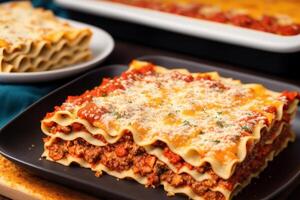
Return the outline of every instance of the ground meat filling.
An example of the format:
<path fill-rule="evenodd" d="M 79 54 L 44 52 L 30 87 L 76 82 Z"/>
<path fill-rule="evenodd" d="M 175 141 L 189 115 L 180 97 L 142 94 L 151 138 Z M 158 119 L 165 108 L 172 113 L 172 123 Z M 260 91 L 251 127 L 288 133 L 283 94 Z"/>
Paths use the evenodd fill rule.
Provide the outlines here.
<path fill-rule="evenodd" d="M 220 179 L 219 184 L 224 186 L 225 187 L 231 191 L 236 183 L 241 183 L 246 180 L 252 174 L 254 174 L 260 171 L 262 167 L 266 164 L 266 158 L 270 153 L 274 151 L 276 152 L 281 149 L 281 148 L 286 141 L 287 138 L 292 138 L 292 134 L 289 128 L 290 127 L 285 126 L 283 129 L 281 134 L 276 138 L 272 144 L 263 145 L 265 144 L 263 143 L 258 143 L 253 150 L 251 155 L 248 155 L 245 159 L 241 164 L 237 165 L 235 172 L 228 180 L 221 180 Z"/>
<path fill-rule="evenodd" d="M 46 148 L 49 150 L 49 156 L 54 160 L 59 160 L 64 158 L 69 155 L 81 158 L 94 166 L 100 163 L 102 164 L 111 170 L 121 172 L 127 170 L 132 169 L 134 173 L 147 178 L 147 186 L 151 186 L 154 187 L 160 185 L 161 181 L 167 182 L 174 187 L 181 187 L 188 186 L 192 189 L 194 193 L 207 199 L 214 199 L 221 200 L 225 197 L 219 192 L 212 191 L 209 189 L 221 184 L 228 189 L 233 190 L 236 183 L 242 182 L 246 179 L 253 173 L 257 172 L 265 163 L 265 158 L 271 151 L 279 149 L 290 134 L 288 127 L 284 127 L 282 134 L 276 138 L 273 144 L 267 145 L 263 144 L 273 133 L 270 131 L 262 136 L 261 141 L 254 146 L 251 152 L 242 163 L 238 165 L 234 175 L 229 180 L 224 180 L 216 175 L 211 168 L 206 166 L 200 167 L 198 171 L 208 172 L 212 177 L 210 180 L 196 181 L 193 177 L 186 173 L 178 174 L 174 173 L 167 165 L 160 161 L 154 156 L 147 154 L 144 148 L 137 146 L 133 141 L 132 135 L 130 133 L 126 133 L 118 142 L 101 147 L 92 145 L 80 138 L 71 141 L 67 141 L 57 138 L 51 145 Z M 167 148 L 162 142 L 157 142 L 153 145 L 163 148 Z"/>
<path fill-rule="evenodd" d="M 54 160 L 61 160 L 69 155 L 81 158 L 94 166 L 100 163 L 102 164 L 111 170 L 121 172 L 127 170 L 132 169 L 134 173 L 147 178 L 147 186 L 154 187 L 160 185 L 161 181 L 166 181 L 174 187 L 189 186 L 198 194 L 202 196 L 206 199 L 210 199 L 213 198 L 219 200 L 224 199 L 224 196 L 219 192 L 211 191 L 208 186 L 212 186 L 212 184 L 206 181 L 198 182 L 194 180 L 191 176 L 187 174 L 177 175 L 169 169 L 167 165 L 160 161 L 154 156 L 147 154 L 144 148 L 137 146 L 133 141 L 132 134 L 126 134 L 116 143 L 100 147 L 92 145 L 80 138 L 71 141 L 67 141 L 57 138 L 51 145 L 46 148 L 49 150 L 49 156 Z M 200 187 L 202 188 L 200 192 Z"/>

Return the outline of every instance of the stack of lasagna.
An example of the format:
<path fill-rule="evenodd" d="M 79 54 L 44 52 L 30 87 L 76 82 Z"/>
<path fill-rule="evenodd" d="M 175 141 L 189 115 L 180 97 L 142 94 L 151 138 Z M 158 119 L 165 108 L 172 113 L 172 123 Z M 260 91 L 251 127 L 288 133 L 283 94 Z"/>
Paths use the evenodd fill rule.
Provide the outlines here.
<path fill-rule="evenodd" d="M 58 19 L 52 12 L 39 8 L 33 8 L 29 2 L 14 2 L 0 5 L 0 72 L 10 73 L 11 72 L 32 72 L 56 69 L 64 67 L 90 59 L 92 54 L 89 45 L 92 35 L 91 30 L 84 28 L 77 28 L 72 26 L 66 22 Z"/>
<path fill-rule="evenodd" d="M 101 85 L 78 96 L 69 96 L 61 106 L 57 106 L 53 112 L 48 113 L 42 121 L 41 127 L 46 136 L 44 140 L 44 158 L 69 166 L 72 162 L 95 171 L 98 176 L 103 172 L 119 178 L 131 178 L 148 187 L 155 187 L 162 185 L 169 195 L 180 193 L 184 194 L 193 199 L 225 200 L 229 199 L 247 184 L 265 168 L 268 161 L 273 159 L 294 137 L 290 129 L 290 123 L 296 113 L 299 96 L 297 92 L 286 92 L 279 93 L 269 90 L 258 84 L 243 84 L 239 81 L 219 76 L 217 72 L 201 73 L 191 73 L 183 69 L 174 69 L 170 70 L 147 62 L 133 61 L 128 70 L 118 77 L 103 79 Z"/>

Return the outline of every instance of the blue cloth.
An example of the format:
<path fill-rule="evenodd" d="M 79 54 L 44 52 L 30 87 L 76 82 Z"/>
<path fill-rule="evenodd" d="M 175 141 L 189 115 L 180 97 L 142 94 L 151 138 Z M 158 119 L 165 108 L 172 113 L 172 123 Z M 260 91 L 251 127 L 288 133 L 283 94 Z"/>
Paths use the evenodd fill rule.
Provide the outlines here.
<path fill-rule="evenodd" d="M 8 122 L 26 108 L 37 100 L 51 91 L 62 83 L 36 84 L 29 85 L 27 84 L 6 84 L 0 83 L 0 129 Z M 67 17 L 67 13 L 59 8 L 50 0 L 32 0 L 33 5 L 39 7 L 41 6 L 54 11 L 58 15 L 62 17 Z M 9 2 L 6 0 L 0 0 L 0 3 L 5 2 Z"/>
<path fill-rule="evenodd" d="M 0 107 L 0 128 L 3 126 L 23 110 L 37 100 L 48 93 L 56 87 L 56 83 L 55 85 L 51 84 L 50 86 L 46 86 L 26 85 L 20 85 L 4 84 L 0 83 L 0 102 L 1 100 Z"/>
<path fill-rule="evenodd" d="M 66 12 L 58 7 L 52 0 L 31 0 L 32 4 L 36 7 L 43 7 L 47 9 L 51 10 L 57 15 L 61 17 L 67 18 L 68 16 L 67 12 Z M 4 3 L 12 1 L 13 0 L 0 0 L 0 3 Z"/>

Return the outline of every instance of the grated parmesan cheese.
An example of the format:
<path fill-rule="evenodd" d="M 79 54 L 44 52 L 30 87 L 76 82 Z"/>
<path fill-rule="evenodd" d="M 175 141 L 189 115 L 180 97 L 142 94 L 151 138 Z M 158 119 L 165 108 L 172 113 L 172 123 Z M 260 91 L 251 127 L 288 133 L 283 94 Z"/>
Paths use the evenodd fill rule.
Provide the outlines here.
<path fill-rule="evenodd" d="M 189 82 L 174 78 L 175 71 L 170 71 L 166 73 L 157 73 L 146 76 L 138 80 L 122 80 L 121 83 L 125 88 L 124 90 L 118 89 L 104 97 L 94 97 L 93 102 L 98 106 L 104 108 L 109 111 L 101 116 L 101 120 L 109 131 L 112 127 L 109 125 L 113 123 L 122 128 L 137 125 L 146 131 L 140 133 L 141 137 L 145 140 L 158 136 L 170 142 L 178 148 L 183 148 L 188 145 L 196 148 L 201 152 L 213 152 L 227 149 L 232 147 L 237 146 L 242 136 L 242 132 L 246 131 L 250 132 L 259 122 L 263 122 L 267 119 L 263 112 L 263 108 L 270 105 L 270 102 L 277 104 L 283 104 L 277 93 L 270 93 L 258 86 L 257 92 L 255 87 L 249 87 L 231 79 L 220 78 L 219 80 L 196 80 Z"/>

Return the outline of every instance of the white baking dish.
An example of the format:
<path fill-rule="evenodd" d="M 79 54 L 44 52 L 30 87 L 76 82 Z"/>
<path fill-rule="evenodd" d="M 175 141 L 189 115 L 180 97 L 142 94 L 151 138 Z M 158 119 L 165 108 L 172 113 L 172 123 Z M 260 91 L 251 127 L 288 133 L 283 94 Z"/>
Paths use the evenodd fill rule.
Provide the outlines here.
<path fill-rule="evenodd" d="M 132 22 L 179 33 L 207 39 L 243 46 L 267 51 L 283 53 L 290 53 L 300 51 L 300 35 L 294 36 L 282 36 L 244 28 L 203 20 L 196 19 L 170 14 L 148 9 L 146 9 L 130 6 L 98 0 L 55 0 L 60 6 L 94 14 L 113 18 Z"/>

